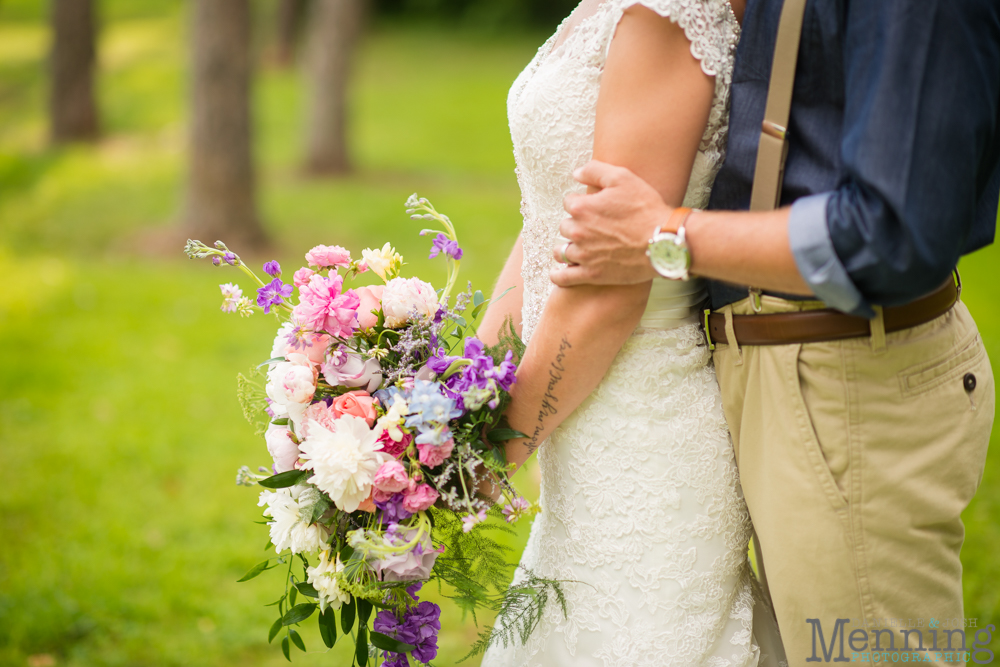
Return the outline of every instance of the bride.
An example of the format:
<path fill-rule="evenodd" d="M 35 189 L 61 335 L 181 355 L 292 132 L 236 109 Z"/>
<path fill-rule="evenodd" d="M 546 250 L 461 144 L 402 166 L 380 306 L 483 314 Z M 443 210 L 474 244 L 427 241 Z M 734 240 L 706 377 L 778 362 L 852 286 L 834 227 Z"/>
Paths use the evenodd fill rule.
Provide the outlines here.
<path fill-rule="evenodd" d="M 554 603 L 525 645 L 491 647 L 481 664 L 489 667 L 611 665 L 745 666 L 763 664 L 761 630 L 755 631 L 753 580 L 747 557 L 751 526 L 742 495 L 709 351 L 697 323 L 706 290 L 701 280 L 655 282 L 638 286 L 554 288 L 549 279 L 566 195 L 582 191 L 572 173 L 593 158 L 627 167 L 658 189 L 668 205 L 705 206 L 724 151 L 731 77 L 743 0 L 583 0 L 513 84 L 507 105 L 522 196 L 523 230 L 498 281 L 498 292 L 514 284 L 514 290 L 490 307 L 479 333 L 484 340 L 495 343 L 506 316 L 511 316 L 527 345 L 507 416 L 512 427 L 530 436 L 507 444 L 508 460 L 520 467 L 537 449 L 542 478 L 542 513 L 535 521 L 520 565 L 540 576 L 567 581 L 568 618 Z"/>

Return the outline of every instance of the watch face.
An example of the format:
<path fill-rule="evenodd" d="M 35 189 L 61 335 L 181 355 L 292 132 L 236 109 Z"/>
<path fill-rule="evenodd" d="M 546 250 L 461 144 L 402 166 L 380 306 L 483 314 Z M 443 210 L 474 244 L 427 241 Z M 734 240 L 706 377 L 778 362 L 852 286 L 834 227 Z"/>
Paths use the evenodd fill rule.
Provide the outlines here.
<path fill-rule="evenodd" d="M 690 255 L 687 247 L 676 242 L 676 236 L 672 234 L 666 234 L 649 246 L 649 258 L 654 269 L 662 276 L 669 279 L 680 280 L 687 278 L 690 265 Z"/>

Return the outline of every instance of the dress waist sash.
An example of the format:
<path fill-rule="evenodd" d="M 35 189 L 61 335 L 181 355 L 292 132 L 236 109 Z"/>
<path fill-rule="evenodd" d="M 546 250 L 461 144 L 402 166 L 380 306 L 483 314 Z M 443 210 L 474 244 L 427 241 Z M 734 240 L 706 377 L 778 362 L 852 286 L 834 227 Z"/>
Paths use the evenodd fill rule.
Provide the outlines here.
<path fill-rule="evenodd" d="M 657 329 L 668 329 L 700 321 L 701 306 L 708 298 L 707 282 L 701 279 L 693 279 L 689 281 L 675 281 L 657 278 L 653 282 L 646 308 L 638 327 Z"/>

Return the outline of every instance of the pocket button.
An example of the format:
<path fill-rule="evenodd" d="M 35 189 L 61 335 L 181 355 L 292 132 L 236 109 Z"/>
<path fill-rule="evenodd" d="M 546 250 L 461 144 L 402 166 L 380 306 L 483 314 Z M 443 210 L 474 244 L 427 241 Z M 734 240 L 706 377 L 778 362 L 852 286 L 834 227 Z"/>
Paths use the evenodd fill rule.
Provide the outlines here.
<path fill-rule="evenodd" d="M 964 376 L 963 382 L 965 390 L 970 393 L 974 391 L 977 385 L 977 381 L 976 377 L 973 373 L 969 373 Z"/>

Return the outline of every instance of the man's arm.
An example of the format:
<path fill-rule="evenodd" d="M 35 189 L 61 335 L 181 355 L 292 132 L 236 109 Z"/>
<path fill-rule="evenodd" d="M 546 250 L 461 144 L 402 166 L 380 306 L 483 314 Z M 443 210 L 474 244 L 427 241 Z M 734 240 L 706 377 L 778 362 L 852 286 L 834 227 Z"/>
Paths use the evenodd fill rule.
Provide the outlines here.
<path fill-rule="evenodd" d="M 841 134 L 841 180 L 835 191 L 801 199 L 790 209 L 766 213 L 697 213 L 688 222 L 688 239 L 694 261 L 694 274 L 786 293 L 811 294 L 846 312 L 870 314 L 870 303 L 891 305 L 908 302 L 934 289 L 947 277 L 964 249 L 978 212 L 997 189 L 988 180 L 996 168 L 1000 86 L 1000 5 L 993 0 L 933 1 L 916 8 L 904 2 L 852 2 L 845 33 L 845 117 Z M 574 218 L 564 225 L 563 234 L 574 241 L 566 257 L 583 265 L 553 272 L 556 285 L 644 281 L 653 273 L 644 257 L 645 243 L 656 227 L 667 222 L 670 211 L 629 175 L 603 165 L 589 165 L 581 175 L 581 180 L 604 191 L 567 200 L 566 208 Z"/>

